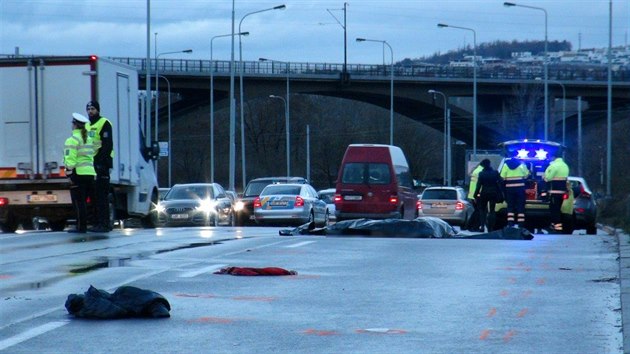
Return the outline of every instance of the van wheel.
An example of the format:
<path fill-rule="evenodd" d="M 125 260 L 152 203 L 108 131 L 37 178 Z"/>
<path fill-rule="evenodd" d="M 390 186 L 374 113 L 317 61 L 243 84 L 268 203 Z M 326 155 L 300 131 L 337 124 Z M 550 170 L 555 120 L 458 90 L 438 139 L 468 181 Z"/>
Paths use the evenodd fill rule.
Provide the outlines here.
<path fill-rule="evenodd" d="M 404 219 L 404 207 L 401 206 L 399 213 L 399 219 Z"/>

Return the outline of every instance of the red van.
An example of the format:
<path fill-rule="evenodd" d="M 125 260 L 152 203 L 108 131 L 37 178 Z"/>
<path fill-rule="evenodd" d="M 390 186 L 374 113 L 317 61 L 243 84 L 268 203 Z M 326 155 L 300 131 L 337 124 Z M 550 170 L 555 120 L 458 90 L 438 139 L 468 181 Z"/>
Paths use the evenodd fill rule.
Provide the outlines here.
<path fill-rule="evenodd" d="M 346 150 L 339 172 L 336 187 L 335 204 L 337 220 L 365 218 L 374 219 L 400 218 L 411 219 L 415 218 L 415 210 L 417 199 L 417 194 L 413 188 L 412 179 L 407 161 L 403 152 L 399 147 L 389 145 L 371 144 L 350 144 Z"/>

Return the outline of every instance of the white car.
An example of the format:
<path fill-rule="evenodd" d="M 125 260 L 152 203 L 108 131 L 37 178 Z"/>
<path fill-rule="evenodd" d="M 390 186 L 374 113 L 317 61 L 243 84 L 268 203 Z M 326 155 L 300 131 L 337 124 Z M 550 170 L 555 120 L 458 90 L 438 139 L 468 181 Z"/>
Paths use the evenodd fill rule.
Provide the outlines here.
<path fill-rule="evenodd" d="M 328 211 L 330 218 L 331 222 L 332 221 L 336 220 L 335 210 L 334 197 L 336 190 L 335 188 L 328 188 L 330 189 L 325 189 L 318 191 L 319 198 L 326 203 L 326 207 Z"/>

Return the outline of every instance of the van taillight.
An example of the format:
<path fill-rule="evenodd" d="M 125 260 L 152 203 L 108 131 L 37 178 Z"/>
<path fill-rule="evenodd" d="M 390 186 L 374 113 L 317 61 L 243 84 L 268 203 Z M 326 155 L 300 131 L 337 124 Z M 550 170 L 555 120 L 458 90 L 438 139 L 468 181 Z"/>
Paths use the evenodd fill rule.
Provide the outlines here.
<path fill-rule="evenodd" d="M 418 200 L 416 203 L 416 208 L 419 210 L 421 210 L 423 207 L 422 201 Z"/>
<path fill-rule="evenodd" d="M 296 195 L 295 202 L 294 206 L 297 207 L 303 207 L 304 205 L 304 199 L 301 197 Z"/>
<path fill-rule="evenodd" d="M 4 197 L 0 197 L 0 206 L 5 206 L 9 204 L 9 199 Z"/>
<path fill-rule="evenodd" d="M 260 198 L 258 197 L 256 197 L 253 202 L 253 207 L 256 208 L 260 208 L 261 206 Z"/>
<path fill-rule="evenodd" d="M 462 210 L 464 209 L 464 205 L 463 202 L 458 202 L 460 201 L 456 202 L 455 207 L 456 210 Z"/>
<path fill-rule="evenodd" d="M 389 201 L 392 204 L 398 204 L 398 197 L 396 196 L 390 196 Z"/>
<path fill-rule="evenodd" d="M 339 194 L 335 194 L 334 197 L 334 203 L 340 203 L 342 200 L 342 196 Z"/>

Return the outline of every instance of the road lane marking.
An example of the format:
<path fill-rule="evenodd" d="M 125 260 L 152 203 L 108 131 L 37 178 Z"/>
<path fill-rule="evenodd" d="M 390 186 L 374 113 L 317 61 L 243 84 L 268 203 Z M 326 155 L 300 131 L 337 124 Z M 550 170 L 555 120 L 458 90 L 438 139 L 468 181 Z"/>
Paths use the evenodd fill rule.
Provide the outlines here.
<path fill-rule="evenodd" d="M 209 272 L 213 272 L 227 266 L 227 264 L 217 264 L 219 265 L 214 265 L 202 268 L 197 270 L 184 273 L 178 276 L 184 278 L 188 278 L 195 277 L 195 276 Z"/>
<path fill-rule="evenodd" d="M 303 241 L 298 243 L 285 246 L 287 248 L 294 248 L 299 247 L 310 244 L 316 242 L 314 241 Z"/>
<path fill-rule="evenodd" d="M 0 341 L 0 350 L 3 350 L 48 332 L 65 325 L 69 323 L 69 321 L 60 321 L 50 322 L 40 326 L 36 327 L 14 336 Z"/>

